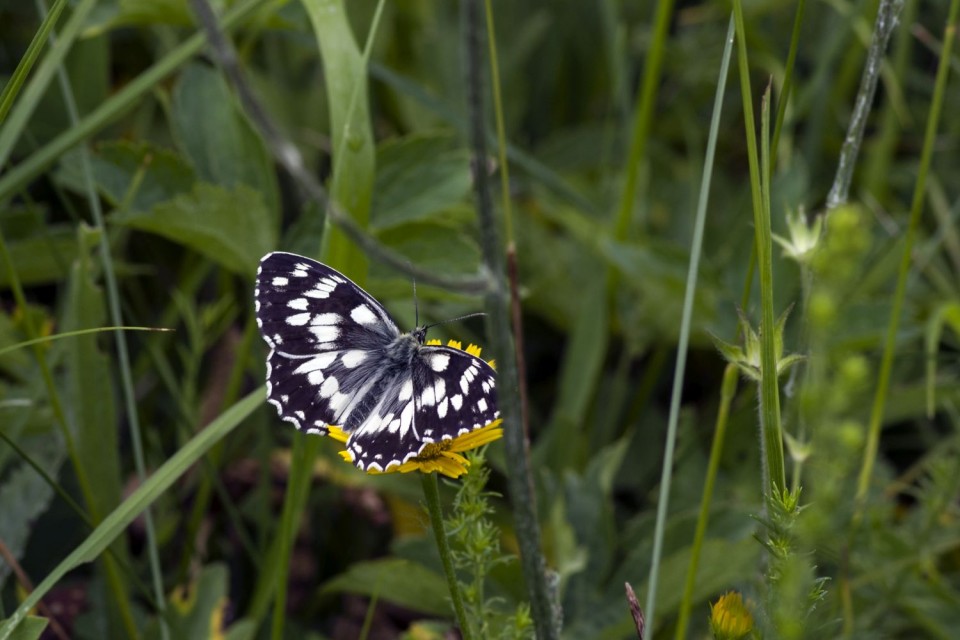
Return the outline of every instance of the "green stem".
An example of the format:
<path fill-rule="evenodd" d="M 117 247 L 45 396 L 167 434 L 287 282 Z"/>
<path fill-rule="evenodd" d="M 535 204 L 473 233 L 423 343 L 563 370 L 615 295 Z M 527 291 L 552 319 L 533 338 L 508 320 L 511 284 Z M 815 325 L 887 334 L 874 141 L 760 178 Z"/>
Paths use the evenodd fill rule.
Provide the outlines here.
<path fill-rule="evenodd" d="M 451 598 L 462 636 L 464 640 L 469 640 L 473 638 L 472 630 L 467 619 L 459 584 L 453 566 L 452 559 L 444 527 L 440 503 L 440 496 L 436 472 L 421 474 L 421 482 L 429 513 L 431 522 L 448 585 Z"/>
<path fill-rule="evenodd" d="M 486 17 L 488 49 L 494 112 L 497 135 L 497 144 L 502 206 L 504 214 L 504 225 L 506 240 L 508 245 L 514 241 L 514 237 L 512 221 L 512 212 L 509 183 L 509 167 L 507 159 L 507 144 L 501 92 L 501 87 L 492 4 L 491 0 L 484 0 Z"/>
<path fill-rule="evenodd" d="M 755 229 L 755 246 L 760 276 L 761 310 L 761 444 L 763 449 L 764 471 L 763 492 L 765 496 L 772 495 L 773 485 L 782 490 L 785 486 L 785 471 L 779 413 L 779 394 L 775 345 L 776 324 L 773 308 L 772 242 L 769 212 L 769 194 L 764 196 L 761 184 L 760 156 L 758 152 L 745 35 L 742 0 L 734 0 L 734 6 L 738 59 L 747 143 Z M 765 180 L 769 185 L 769 163 L 765 163 Z M 768 137 L 764 134 L 766 156 Z"/>
<path fill-rule="evenodd" d="M 861 143 L 872 106 L 877 83 L 880 75 L 884 53 L 891 34 L 897 23 L 905 0 L 881 0 L 874 28 L 873 35 L 859 90 L 856 97 L 853 114 L 841 152 L 835 179 L 827 198 L 826 206 L 829 211 L 847 202 L 849 189 Z"/>
<path fill-rule="evenodd" d="M 672 14 L 674 0 L 662 0 L 657 3 L 652 41 L 646 58 L 643 73 L 643 84 L 636 108 L 628 160 L 625 170 L 625 184 L 622 192 L 615 222 L 615 239 L 620 240 L 626 239 L 634 208 L 634 201 L 638 172 L 644 156 L 660 82 L 662 65 Z"/>
<path fill-rule="evenodd" d="M 14 101 L 41 51 L 50 31 L 55 25 L 67 4 L 67 0 L 57 0 L 50 11 L 46 13 L 40 26 L 23 56 L 8 81 L 0 92 L 0 124 L 4 121 Z"/>
<path fill-rule="evenodd" d="M 491 280 L 484 307 L 489 318 L 488 337 L 498 365 L 499 406 L 505 429 L 505 454 L 509 471 L 508 480 L 524 577 L 527 585 L 537 637 L 541 640 L 559 639 L 559 621 L 554 614 L 553 598 L 547 585 L 545 561 L 540 546 L 540 530 L 535 504 L 535 494 L 529 456 L 529 446 L 522 428 L 516 351 L 513 339 L 504 272 L 504 256 L 498 233 L 499 224 L 494 215 L 487 171 L 475 171 L 474 187 L 482 245 L 484 266 Z M 469 141 L 476 162 L 482 167 L 487 157 L 482 71 L 480 0 L 463 0 L 461 6 L 464 12 L 467 106 L 470 129 Z"/>
<path fill-rule="evenodd" d="M 956 24 L 960 7 L 960 0 L 952 0 L 945 29 L 943 47 L 939 62 L 934 93 L 928 117 L 920 163 L 911 208 L 911 214 L 907 230 L 880 368 L 868 429 L 868 435 L 856 495 L 857 503 L 861 505 L 868 489 L 878 449 L 880 430 L 889 388 L 897 331 L 902 310 L 912 253 L 926 192 L 926 179 L 929 169 L 946 88 L 953 42 L 956 34 Z"/>
<path fill-rule="evenodd" d="M 661 555 L 668 508 L 673 466 L 674 450 L 677 436 L 682 393 L 697 280 L 708 203 L 723 101 L 731 56 L 734 24 L 731 15 L 725 40 L 725 50 L 721 63 L 701 181 L 696 220 L 691 245 L 691 255 L 687 277 L 668 422 L 668 431 L 665 445 L 658 502 L 653 551 L 645 609 L 645 615 L 649 628 L 654 628 L 654 617 Z"/>
<path fill-rule="evenodd" d="M 685 583 L 683 598 L 681 602 L 675 638 L 681 640 L 685 639 L 689 620 L 699 560 L 708 522 L 713 491 L 725 439 L 725 432 L 729 416 L 731 403 L 736 392 L 739 373 L 737 366 L 731 363 L 727 365 L 724 373 L 721 390 L 721 400 L 716 423 L 713 442 L 704 485 L 702 500 Z"/>
<path fill-rule="evenodd" d="M 785 68 L 785 75 L 779 98 L 773 136 L 771 142 L 771 151 L 769 159 L 769 164 L 771 171 L 775 164 L 780 137 L 786 109 L 789 101 L 789 96 L 792 89 L 792 81 L 799 41 L 802 21 L 805 5 L 805 0 L 799 0 L 796 9 L 793 28 L 788 56 Z"/>

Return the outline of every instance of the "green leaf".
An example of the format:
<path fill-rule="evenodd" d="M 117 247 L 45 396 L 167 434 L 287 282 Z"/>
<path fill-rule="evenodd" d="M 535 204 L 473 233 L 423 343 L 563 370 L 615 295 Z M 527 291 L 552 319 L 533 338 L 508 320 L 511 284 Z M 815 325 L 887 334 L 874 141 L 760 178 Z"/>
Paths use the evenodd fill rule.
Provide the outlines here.
<path fill-rule="evenodd" d="M 466 150 L 454 148 L 452 136 L 434 134 L 425 136 L 412 136 L 388 142 L 379 148 L 377 158 L 377 173 L 374 194 L 371 228 L 380 230 L 411 222 L 418 222 L 453 209 L 464 202 L 470 188 L 469 156 Z M 471 217 L 471 211 L 462 208 L 466 217 Z"/>
<path fill-rule="evenodd" d="M 115 206 L 124 205 L 128 209 L 140 212 L 145 211 L 190 189 L 195 181 L 194 171 L 179 154 L 145 142 L 116 141 L 98 146 L 95 153 L 90 155 L 94 181 L 99 192 Z M 57 177 L 61 184 L 80 193 L 86 193 L 86 184 L 81 170 L 80 149 L 64 154 Z"/>
<path fill-rule="evenodd" d="M 95 510 L 95 520 L 99 520 L 119 504 L 121 491 L 117 416 L 111 362 L 99 349 L 99 337 L 94 334 L 76 336 L 57 345 L 65 354 L 65 409 L 76 446 L 78 461 L 86 471 L 94 504 L 87 507 Z M 103 326 L 107 323 L 104 293 L 94 282 L 91 257 L 82 249 L 80 255 L 72 267 L 67 289 L 66 303 L 61 323 L 62 330 L 66 332 Z M 79 244 L 94 242 L 100 234 L 81 226 Z"/>
<path fill-rule="evenodd" d="M 258 193 L 242 184 L 232 189 L 199 182 L 189 194 L 184 194 L 156 206 L 147 213 L 123 212 L 111 218 L 114 222 L 160 235 L 191 248 L 238 274 L 249 275 L 255 272 L 259 259 L 276 246 L 276 229 Z"/>
<path fill-rule="evenodd" d="M 400 559 L 385 559 L 353 564 L 346 572 L 326 582 L 321 588 L 321 593 L 349 592 L 370 596 L 389 601 L 412 610 L 439 616 L 449 616 L 451 612 L 445 580 L 441 575 L 428 569 L 421 565 Z"/>
<path fill-rule="evenodd" d="M 439 272 L 451 274 L 470 274 L 475 273 L 480 260 L 480 251 L 475 241 L 464 233 L 448 226 L 430 223 L 413 223 L 395 227 L 377 235 L 380 240 L 418 265 Z"/>
<path fill-rule="evenodd" d="M 278 223 L 280 211 L 279 194 L 272 160 L 263 143 L 242 113 L 225 81 L 217 70 L 202 64 L 190 64 L 183 71 L 173 92 L 173 120 L 179 135 L 180 143 L 193 163 L 199 179 L 233 189 L 243 184 L 257 191 L 272 224 Z"/>
<path fill-rule="evenodd" d="M 8 249 L 20 283 L 26 286 L 62 281 L 68 273 L 68 265 L 76 258 L 77 250 L 74 232 L 70 225 L 50 225 L 37 235 L 8 242 Z M 0 288 L 8 288 L 11 283 L 9 271 L 0 267 Z"/>

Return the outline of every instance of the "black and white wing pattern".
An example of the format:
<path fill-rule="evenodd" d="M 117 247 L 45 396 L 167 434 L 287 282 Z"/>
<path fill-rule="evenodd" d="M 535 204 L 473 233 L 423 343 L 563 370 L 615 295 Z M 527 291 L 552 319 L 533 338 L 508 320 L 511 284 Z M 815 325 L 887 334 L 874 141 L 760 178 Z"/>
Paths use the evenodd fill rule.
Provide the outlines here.
<path fill-rule="evenodd" d="M 454 438 L 489 424 L 498 418 L 494 370 L 482 359 L 450 347 L 423 345 L 425 329 L 402 335 L 382 305 L 339 272 L 314 260 L 293 254 L 278 252 L 266 255 L 260 262 L 255 292 L 256 317 L 261 334 L 271 349 L 267 361 L 268 400 L 276 407 L 281 418 L 308 433 L 326 435 L 333 424 L 349 434 L 347 448 L 360 469 L 381 471 L 416 457 L 427 444 Z"/>

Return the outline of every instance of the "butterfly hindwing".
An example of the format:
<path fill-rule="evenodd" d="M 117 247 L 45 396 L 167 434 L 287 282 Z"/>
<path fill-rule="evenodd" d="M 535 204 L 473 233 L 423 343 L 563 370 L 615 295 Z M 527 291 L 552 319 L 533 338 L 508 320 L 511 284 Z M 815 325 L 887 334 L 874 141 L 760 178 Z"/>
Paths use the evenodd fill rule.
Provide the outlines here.
<path fill-rule="evenodd" d="M 401 464 L 418 455 L 427 444 L 452 439 L 493 422 L 499 417 L 494 370 L 483 360 L 460 350 L 441 346 L 425 346 L 420 349 L 410 368 L 409 375 L 399 376 L 366 420 L 353 431 L 347 445 L 357 466 L 365 470 L 372 468 L 383 470 L 392 465 Z"/>

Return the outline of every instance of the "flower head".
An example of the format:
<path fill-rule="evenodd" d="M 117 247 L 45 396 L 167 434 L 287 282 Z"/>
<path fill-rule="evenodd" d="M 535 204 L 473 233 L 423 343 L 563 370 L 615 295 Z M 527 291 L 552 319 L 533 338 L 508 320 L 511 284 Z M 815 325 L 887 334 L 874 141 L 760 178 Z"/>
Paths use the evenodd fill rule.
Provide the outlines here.
<path fill-rule="evenodd" d="M 787 211 L 786 217 L 789 233 L 789 238 L 784 238 L 774 234 L 774 239 L 784 248 L 784 255 L 791 258 L 800 264 L 808 263 L 816 248 L 822 235 L 823 221 L 823 216 L 819 215 L 809 222 L 802 208 Z"/>
<path fill-rule="evenodd" d="M 720 597 L 716 603 L 711 604 L 711 611 L 710 624 L 714 637 L 718 640 L 739 640 L 747 636 L 753 630 L 753 619 L 751 614 L 744 602 L 740 593 L 730 591 Z"/>
<path fill-rule="evenodd" d="M 403 463 L 390 465 L 382 471 L 368 468 L 367 473 L 374 474 L 419 471 L 425 473 L 431 473 L 435 471 L 452 478 L 457 478 L 467 472 L 470 462 L 461 454 L 499 439 L 503 436 L 502 419 L 498 419 L 482 427 L 452 438 L 426 443 L 417 456 Z M 462 350 L 479 358 L 481 351 L 480 347 L 470 344 L 465 350 L 459 341 L 450 340 L 447 346 Z M 349 433 L 335 426 L 329 426 L 329 436 L 345 444 L 350 437 Z M 347 449 L 338 453 L 347 462 L 353 462 L 353 454 Z M 426 345 L 441 345 L 440 340 L 429 340 Z M 490 366 L 494 366 L 494 361 L 489 361 Z"/>

